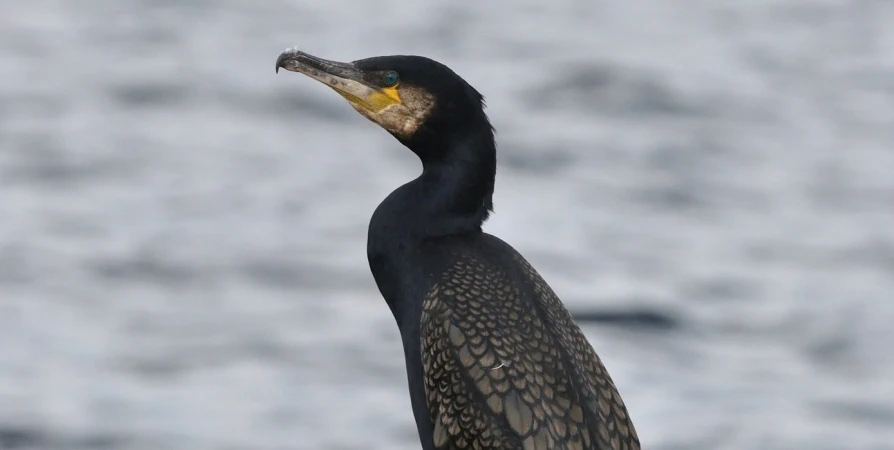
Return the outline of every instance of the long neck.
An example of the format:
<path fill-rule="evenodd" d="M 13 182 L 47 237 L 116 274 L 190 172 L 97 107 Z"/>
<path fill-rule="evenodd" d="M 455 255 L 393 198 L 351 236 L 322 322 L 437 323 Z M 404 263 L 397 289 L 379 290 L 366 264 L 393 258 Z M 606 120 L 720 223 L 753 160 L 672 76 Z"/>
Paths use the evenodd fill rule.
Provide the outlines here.
<path fill-rule="evenodd" d="M 487 218 L 493 206 L 492 199 L 494 188 L 496 166 L 495 145 L 491 128 L 482 126 L 478 129 L 470 129 L 444 143 L 447 147 L 441 151 L 428 153 L 431 157 L 423 158 L 423 174 L 413 182 L 416 193 L 415 197 L 426 236 L 435 236 L 461 233 L 480 230 L 482 224 Z"/>
<path fill-rule="evenodd" d="M 489 127 L 477 130 L 473 129 L 440 143 L 445 146 L 441 149 L 429 148 L 423 161 L 423 172 L 419 177 L 395 190 L 377 208 L 370 222 L 367 253 L 371 269 L 381 293 L 386 300 L 402 330 L 405 313 L 415 317 L 418 307 L 417 301 L 425 292 L 406 293 L 407 286 L 420 286 L 419 280 L 413 279 L 423 275 L 415 259 L 418 255 L 413 250 L 427 238 L 472 233 L 480 230 L 492 207 L 496 161 L 493 134 Z M 409 323 L 418 325 L 417 320 Z"/>

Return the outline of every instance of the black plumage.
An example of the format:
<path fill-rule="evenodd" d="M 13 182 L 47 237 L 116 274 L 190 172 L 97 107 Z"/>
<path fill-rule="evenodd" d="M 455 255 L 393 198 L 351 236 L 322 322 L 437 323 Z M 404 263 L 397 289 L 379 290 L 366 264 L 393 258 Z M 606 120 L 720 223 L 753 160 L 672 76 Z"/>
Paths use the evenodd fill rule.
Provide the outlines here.
<path fill-rule="evenodd" d="M 484 112 L 483 97 L 451 69 L 428 58 L 412 56 L 376 57 L 344 64 L 328 61 L 289 49 L 277 59 L 277 67 L 300 72 L 325 83 L 344 96 L 356 110 L 391 133 L 421 158 L 423 173 L 394 191 L 378 206 L 370 221 L 367 252 L 371 271 L 399 326 L 404 349 L 412 405 L 423 449 L 573 449 L 577 450 L 640 449 L 638 437 L 619 393 L 594 350 L 552 289 L 518 252 L 504 242 L 480 229 L 491 211 L 496 167 L 496 149 L 493 130 Z"/>

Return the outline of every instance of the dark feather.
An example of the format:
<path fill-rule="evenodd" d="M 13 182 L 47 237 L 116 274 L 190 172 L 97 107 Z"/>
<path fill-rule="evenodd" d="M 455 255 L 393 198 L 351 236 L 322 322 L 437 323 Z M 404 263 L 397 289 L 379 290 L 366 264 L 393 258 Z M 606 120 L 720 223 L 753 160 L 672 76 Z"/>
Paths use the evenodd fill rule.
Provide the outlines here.
<path fill-rule="evenodd" d="M 428 405 L 434 428 L 435 444 L 438 449 L 472 449 L 577 450 L 640 449 L 639 441 L 626 409 L 610 377 L 585 337 L 552 290 L 529 264 L 516 252 L 513 262 L 496 264 L 468 255 L 456 255 L 456 262 L 443 273 L 423 304 L 422 331 L 422 356 Z"/>

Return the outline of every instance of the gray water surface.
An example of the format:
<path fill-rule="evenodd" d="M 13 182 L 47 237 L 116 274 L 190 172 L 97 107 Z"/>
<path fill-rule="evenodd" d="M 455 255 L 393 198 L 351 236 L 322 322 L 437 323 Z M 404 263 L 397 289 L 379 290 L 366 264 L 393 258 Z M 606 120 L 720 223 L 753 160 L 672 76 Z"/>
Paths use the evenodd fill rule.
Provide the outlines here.
<path fill-rule="evenodd" d="M 0 370 L 0 449 L 299 449 L 418 449 L 397 329 L 370 276 L 365 254 L 366 225 L 378 201 L 421 170 L 414 156 L 325 87 L 293 73 L 274 75 L 274 60 L 283 49 L 295 45 L 326 58 L 348 60 L 383 54 L 424 54 L 451 66 L 486 95 L 500 145 L 495 214 L 485 228 L 522 251 L 575 313 L 625 315 L 636 311 L 658 319 L 638 324 L 581 321 L 628 404 L 646 450 L 755 449 L 894 449 L 894 26 L 894 3 L 880 0 L 754 0 L 736 3 L 701 0 L 456 2 L 138 1 L 0 0 Z"/>

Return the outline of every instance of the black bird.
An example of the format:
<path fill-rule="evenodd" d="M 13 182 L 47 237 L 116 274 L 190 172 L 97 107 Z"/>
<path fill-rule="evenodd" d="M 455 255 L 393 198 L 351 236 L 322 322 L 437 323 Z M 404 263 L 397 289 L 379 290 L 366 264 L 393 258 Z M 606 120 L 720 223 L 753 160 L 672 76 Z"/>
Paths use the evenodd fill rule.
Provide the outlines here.
<path fill-rule="evenodd" d="M 276 67 L 304 74 L 329 86 L 346 99 L 359 113 L 388 131 L 422 160 L 423 174 L 393 191 L 376 209 L 369 224 L 367 255 L 372 274 L 399 327 L 405 354 L 411 402 L 423 449 L 467 449 L 574 450 L 640 449 L 638 437 L 617 389 L 596 353 L 552 289 L 518 252 L 501 240 L 481 230 L 491 211 L 496 169 L 496 149 L 493 129 L 485 113 L 482 95 L 445 65 L 421 56 L 383 56 L 344 63 L 329 61 L 292 49 L 278 56 Z"/>

